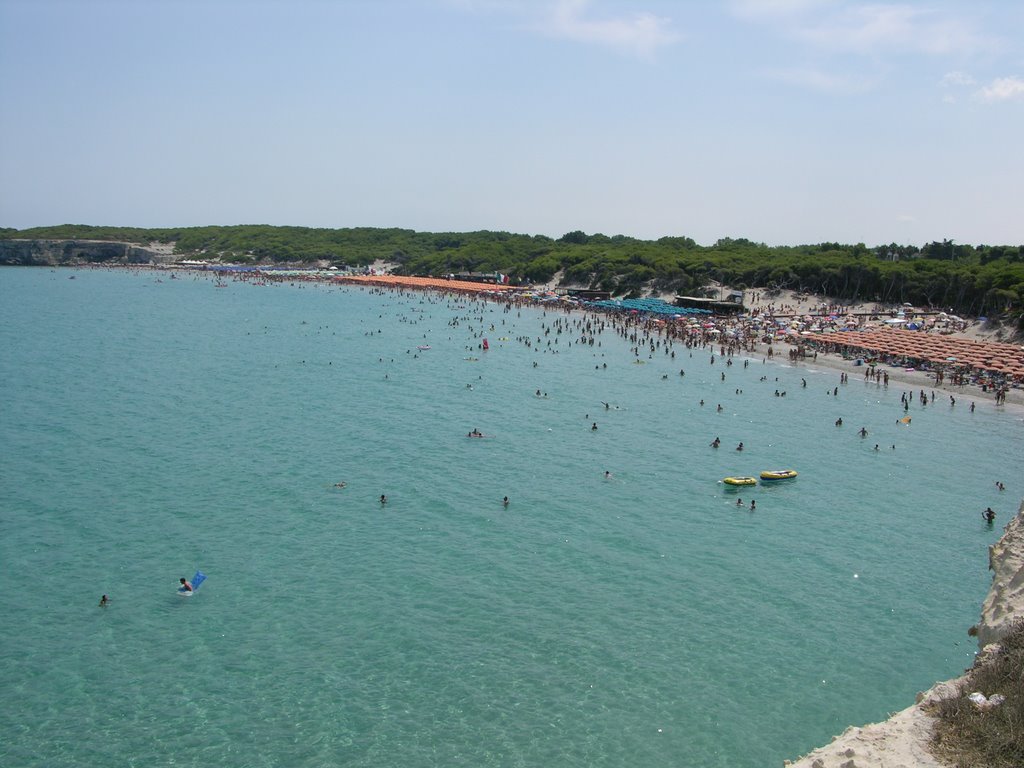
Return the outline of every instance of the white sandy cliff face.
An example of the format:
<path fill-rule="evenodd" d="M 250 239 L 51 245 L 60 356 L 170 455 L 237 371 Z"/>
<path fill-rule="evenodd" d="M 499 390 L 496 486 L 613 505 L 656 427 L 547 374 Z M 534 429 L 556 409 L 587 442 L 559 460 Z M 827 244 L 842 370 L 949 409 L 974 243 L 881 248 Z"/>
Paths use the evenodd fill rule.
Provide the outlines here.
<path fill-rule="evenodd" d="M 936 684 L 924 694 L 918 694 L 916 704 L 894 714 L 886 721 L 861 727 L 850 727 L 829 745 L 818 749 L 797 760 L 783 763 L 792 768 L 945 768 L 945 764 L 936 760 L 928 750 L 935 720 L 924 711 L 930 703 L 957 695 L 961 678 Z M 990 548 L 990 568 L 993 572 L 993 581 L 983 605 L 977 631 L 980 649 L 998 641 L 1014 621 L 1024 617 L 1024 502 L 1017 514 L 1006 527 L 1000 540 Z"/>
<path fill-rule="evenodd" d="M 977 626 L 979 647 L 984 647 L 999 640 L 1008 630 L 1011 624 L 1024 617 L 1024 504 L 1021 511 L 1006 527 L 1006 531 L 997 543 L 990 547 L 989 567 L 994 573 L 992 585 L 982 607 L 981 620 Z"/>

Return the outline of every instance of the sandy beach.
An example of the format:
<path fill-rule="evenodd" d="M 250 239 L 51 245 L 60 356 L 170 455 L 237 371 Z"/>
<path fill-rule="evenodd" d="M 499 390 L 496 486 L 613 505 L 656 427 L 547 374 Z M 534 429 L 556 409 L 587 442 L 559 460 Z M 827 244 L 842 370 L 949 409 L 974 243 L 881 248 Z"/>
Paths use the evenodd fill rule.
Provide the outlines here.
<path fill-rule="evenodd" d="M 916 392 L 921 390 L 952 395 L 956 400 L 956 407 L 969 407 L 972 400 L 980 402 L 985 401 L 995 403 L 995 394 L 994 390 L 983 391 L 980 387 L 969 384 L 958 385 L 947 382 L 937 385 L 933 373 L 888 366 L 884 368 L 890 378 L 889 388 L 901 388 Z M 816 368 L 827 368 L 848 374 L 851 382 L 864 378 L 865 367 L 855 365 L 853 361 L 845 359 L 839 355 L 827 353 L 818 353 L 816 358 L 810 357 L 787 362 L 797 367 Z M 1005 403 L 997 407 L 1019 416 L 1024 416 L 1024 389 L 1010 389 L 1005 395 Z M 782 357 L 777 344 L 775 356 L 777 361 L 789 360 L 783 354 L 792 347 L 783 344 Z M 940 397 L 937 405 L 942 406 L 949 402 L 947 397 Z"/>
<path fill-rule="evenodd" d="M 983 391 L 981 387 L 971 384 L 952 384 L 948 380 L 936 385 L 934 372 L 919 370 L 908 370 L 902 367 L 885 366 L 884 370 L 889 374 L 890 387 L 904 385 L 906 389 L 915 391 L 941 392 L 955 397 L 958 405 L 969 407 L 971 400 L 995 402 L 995 390 Z M 798 316 L 820 314 L 823 307 L 833 306 L 827 297 L 797 294 L 791 291 L 782 291 L 769 297 L 761 296 L 761 290 L 746 291 L 745 308 L 764 314 L 771 312 L 784 316 Z M 851 381 L 864 378 L 865 368 L 837 354 L 818 351 L 817 355 L 790 361 L 795 367 L 828 368 L 848 374 Z M 963 338 L 981 342 L 1013 342 L 1002 328 L 989 326 L 975 318 L 965 318 L 963 328 L 952 333 L 950 338 Z M 843 311 L 851 314 L 887 316 L 889 309 L 874 302 L 843 303 Z M 1024 413 L 1024 389 L 1012 388 L 1006 392 L 1004 405 L 998 406 L 1019 415 Z M 789 351 L 796 347 L 783 341 L 772 344 L 775 361 L 787 360 Z M 766 355 L 768 344 L 758 343 L 758 351 Z M 674 300 L 674 294 L 662 294 L 661 298 L 666 301 Z M 722 285 L 723 292 L 727 293 L 732 289 Z"/>
<path fill-rule="evenodd" d="M 909 370 L 903 367 L 885 366 L 884 370 L 889 375 L 890 387 L 903 385 L 907 389 L 916 392 L 923 390 L 954 396 L 958 406 L 970 407 L 970 401 L 996 401 L 996 395 L 993 389 L 984 390 L 975 384 L 954 384 L 947 380 L 937 385 L 934 372 L 924 370 Z M 744 291 L 744 306 L 748 312 L 756 312 L 762 315 L 790 316 L 821 315 L 824 307 L 839 308 L 826 297 L 798 294 L 792 291 L 781 291 L 765 297 L 760 289 Z M 784 340 L 772 343 L 773 358 L 776 362 L 787 361 L 796 367 L 829 368 L 847 374 L 851 381 L 864 378 L 865 368 L 837 354 L 820 351 L 805 358 L 789 359 L 789 353 L 795 346 Z M 1005 330 L 981 322 L 975 318 L 964 318 L 962 326 L 951 334 L 949 338 L 962 338 L 985 343 L 1014 343 Z M 843 303 L 840 312 L 863 316 L 888 317 L 891 308 L 872 302 Z M 997 406 L 1018 416 L 1024 415 L 1024 388 L 1010 388 L 1005 394 L 1004 403 Z M 758 341 L 754 351 L 766 356 L 769 345 Z M 668 303 L 675 299 L 674 293 L 662 293 L 657 296 Z M 559 289 L 557 276 L 543 288 L 550 290 Z M 730 286 L 719 286 L 725 295 L 733 290 Z M 948 396 L 940 399 L 948 403 Z"/>
<path fill-rule="evenodd" d="M 870 302 L 835 304 L 821 296 L 797 294 L 791 291 L 781 291 L 767 296 L 760 290 L 744 291 L 744 305 L 748 314 L 763 317 L 818 317 L 831 314 L 878 318 L 886 318 L 895 309 Z M 374 286 L 386 289 L 434 290 L 470 293 L 503 293 L 511 296 L 525 289 L 517 286 L 474 283 L 432 278 L 400 277 L 389 274 L 396 265 L 378 261 L 371 265 L 371 274 L 333 277 L 336 282 Z M 924 390 L 936 396 L 941 391 L 940 404 L 955 407 L 951 398 L 964 407 L 970 407 L 971 401 L 995 402 L 996 392 L 990 387 L 985 390 L 973 383 L 956 384 L 948 380 L 937 384 L 934 372 L 887 365 L 883 369 L 889 376 L 889 386 L 904 386 L 915 393 Z M 786 338 L 767 343 L 750 339 L 755 354 L 767 355 L 770 346 L 773 360 L 811 368 L 829 368 L 847 374 L 851 380 L 865 377 L 866 368 L 838 354 L 823 351 L 809 352 L 807 357 L 790 358 L 789 352 L 797 348 Z M 1007 342 L 1006 331 L 965 317 L 948 337 L 968 339 L 984 343 Z M 1016 413 L 1024 409 L 1024 388 L 1008 388 L 997 407 Z M 549 283 L 536 287 L 537 291 L 555 292 L 581 286 L 559 285 L 560 275 L 556 275 Z M 670 304 L 675 298 L 673 293 L 662 293 L 656 297 Z M 808 341 L 817 342 L 830 337 L 814 335 Z M 721 286 L 723 293 L 732 290 L 727 286 Z"/>

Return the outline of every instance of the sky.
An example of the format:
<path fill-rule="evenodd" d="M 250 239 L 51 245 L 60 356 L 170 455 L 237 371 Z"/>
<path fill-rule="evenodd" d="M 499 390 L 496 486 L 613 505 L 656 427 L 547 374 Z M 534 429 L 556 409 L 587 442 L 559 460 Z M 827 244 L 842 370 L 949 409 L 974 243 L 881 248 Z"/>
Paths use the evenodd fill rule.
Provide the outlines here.
<path fill-rule="evenodd" d="M 721 0 L 0 0 L 0 226 L 22 228 L 69 223 L 145 227 L 258 224 L 328 227 L 399 227 L 430 232 L 492 230 L 556 237 L 573 230 L 650 239 L 685 235 L 706 246 L 725 236 L 778 245 L 827 242 L 918 245 L 946 238 L 969 244 L 1024 244 L 1024 3 L 1019 0 Z"/>

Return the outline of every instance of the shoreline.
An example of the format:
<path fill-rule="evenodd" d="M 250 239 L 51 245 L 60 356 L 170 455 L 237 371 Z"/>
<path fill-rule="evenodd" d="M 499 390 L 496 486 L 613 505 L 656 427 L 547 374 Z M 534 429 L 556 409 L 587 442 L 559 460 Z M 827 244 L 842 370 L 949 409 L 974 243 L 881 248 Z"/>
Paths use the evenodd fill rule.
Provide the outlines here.
<path fill-rule="evenodd" d="M 633 318 L 584 305 L 560 303 L 556 308 L 542 301 L 525 298 L 519 293 L 553 289 L 548 285 L 528 287 L 485 283 L 470 283 L 439 278 L 420 278 L 396 276 L 387 273 L 388 263 L 374 262 L 383 274 L 357 275 L 320 274 L 305 276 L 256 271 L 231 274 L 234 279 L 251 282 L 251 277 L 277 282 L 298 280 L 381 290 L 418 291 L 459 294 L 502 303 L 521 303 L 548 310 L 584 312 L 631 324 L 660 336 L 667 332 L 664 326 L 655 327 L 647 317 Z M 995 407 L 1015 416 L 1024 415 L 1024 388 L 1010 386 L 1005 389 L 1003 403 L 995 403 L 996 391 L 990 386 L 986 392 L 976 383 L 953 384 L 948 381 L 936 384 L 935 372 L 887 366 L 883 367 L 890 380 L 914 390 L 940 391 L 957 399 L 994 402 Z M 797 315 L 820 312 L 827 303 L 820 296 L 800 296 L 784 291 L 770 303 L 761 298 L 758 289 L 752 291 L 753 299 L 747 308 L 750 313 L 773 312 L 777 307 Z M 797 367 L 822 367 L 863 378 L 864 368 L 834 352 L 816 351 L 816 358 L 783 356 L 782 349 L 767 360 Z M 140 270 L 152 269 L 159 272 L 178 271 L 223 278 L 220 271 L 170 264 L 84 264 L 71 267 Z M 733 353 L 767 356 L 767 350 L 786 345 L 791 352 L 799 348 L 786 340 L 764 341 L 759 338 L 760 333 L 748 330 L 745 343 L 741 342 L 739 349 L 729 345 Z M 978 319 L 970 319 L 956 336 L 984 343 L 994 343 L 978 334 Z M 881 311 L 879 307 L 860 302 L 840 309 L 875 314 Z M 714 349 L 723 339 L 701 336 L 696 342 Z M 715 314 L 714 320 L 726 328 L 734 318 Z"/>
<path fill-rule="evenodd" d="M 917 370 L 911 371 L 898 367 L 885 366 L 885 370 L 890 376 L 890 389 L 893 383 L 905 385 L 912 390 L 932 390 L 955 396 L 958 407 L 962 398 L 964 407 L 969 407 L 969 401 L 986 401 L 1003 411 L 1024 417 L 1024 390 L 1010 389 L 1006 394 L 1005 403 L 996 405 L 994 390 L 984 391 L 978 386 L 973 384 L 951 384 L 947 382 L 936 384 L 933 373 Z M 865 366 L 859 366 L 837 354 L 819 352 L 816 360 L 810 357 L 791 360 L 776 353 L 773 361 L 793 366 L 810 368 L 819 367 L 850 374 L 850 381 L 863 379 L 866 385 L 871 383 L 863 377 Z"/>

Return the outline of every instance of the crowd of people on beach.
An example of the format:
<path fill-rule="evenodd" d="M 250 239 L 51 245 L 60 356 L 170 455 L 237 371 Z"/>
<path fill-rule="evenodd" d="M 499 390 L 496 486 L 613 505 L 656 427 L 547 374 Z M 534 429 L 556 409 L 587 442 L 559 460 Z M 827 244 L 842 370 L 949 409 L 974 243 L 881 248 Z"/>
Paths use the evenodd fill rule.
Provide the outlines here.
<path fill-rule="evenodd" d="M 907 305 L 893 306 L 876 305 L 871 313 L 854 314 L 851 306 L 825 300 L 807 308 L 785 302 L 775 304 L 765 289 L 749 291 L 750 307 L 745 313 L 701 317 L 653 315 L 640 312 L 603 307 L 549 291 L 508 290 L 506 286 L 480 284 L 470 289 L 444 289 L 444 281 L 434 281 L 439 284 L 412 288 L 399 282 L 392 284 L 369 283 L 381 291 L 431 290 L 446 296 L 500 302 L 513 307 L 536 306 L 569 314 L 581 311 L 592 318 L 579 341 L 593 346 L 598 331 L 610 326 L 633 343 L 633 351 L 639 359 L 643 350 L 650 356 L 663 349 L 674 357 L 666 342 L 683 341 L 687 346 L 718 347 L 720 356 L 744 353 L 770 360 L 775 358 L 775 345 L 788 344 L 790 361 L 817 361 L 819 353 L 866 362 L 865 378 L 888 386 L 889 369 L 910 369 L 930 375 L 934 386 L 957 387 L 963 393 L 973 386 L 1000 405 L 1006 403 L 1008 392 L 1024 388 L 1024 376 L 1010 372 L 968 367 L 954 363 L 940 363 L 906 354 L 873 353 L 835 342 L 829 333 L 846 329 L 864 329 L 887 318 L 917 312 Z M 331 283 L 348 278 L 330 272 L 241 269 L 226 267 L 209 269 L 221 287 L 226 279 L 264 285 L 275 283 L 311 281 Z M 949 333 L 965 329 L 969 321 L 947 312 L 933 312 L 928 320 L 920 318 L 920 333 L 938 332 Z M 166 266 L 158 268 L 175 280 L 178 272 L 189 272 L 179 267 Z M 378 281 L 391 277 L 384 274 L 374 276 Z M 193 270 L 201 278 L 204 273 Z"/>

